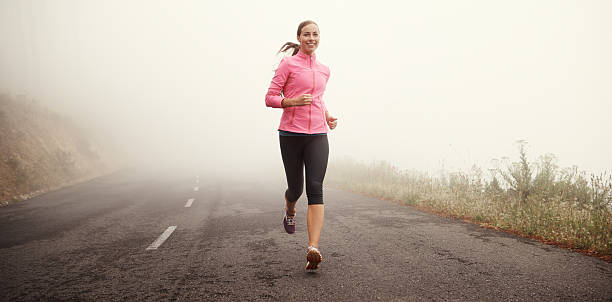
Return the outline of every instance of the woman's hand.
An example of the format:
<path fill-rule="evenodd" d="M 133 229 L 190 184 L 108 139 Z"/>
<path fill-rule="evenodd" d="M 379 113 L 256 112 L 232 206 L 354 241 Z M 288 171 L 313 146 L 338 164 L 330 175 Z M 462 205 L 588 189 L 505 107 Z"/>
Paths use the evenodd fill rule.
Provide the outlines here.
<path fill-rule="evenodd" d="M 308 105 L 312 103 L 312 95 L 310 94 L 302 94 L 302 95 L 296 98 L 286 98 L 282 100 L 282 107 L 301 106 Z"/>
<path fill-rule="evenodd" d="M 333 130 L 337 125 L 337 118 L 336 118 L 332 116 L 328 113 L 326 111 L 326 115 L 327 123 L 330 129 Z"/>

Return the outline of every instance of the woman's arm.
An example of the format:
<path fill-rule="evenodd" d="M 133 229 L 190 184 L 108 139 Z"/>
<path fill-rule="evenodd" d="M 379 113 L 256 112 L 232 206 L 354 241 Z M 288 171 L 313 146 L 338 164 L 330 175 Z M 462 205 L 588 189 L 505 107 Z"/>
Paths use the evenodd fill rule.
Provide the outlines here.
<path fill-rule="evenodd" d="M 337 118 L 333 117 L 326 109 L 325 114 L 327 123 L 330 129 L 333 130 L 337 125 Z"/>
<path fill-rule="evenodd" d="M 312 101 L 312 96 L 309 94 L 304 94 L 298 97 L 294 98 L 284 98 L 281 96 L 281 92 L 283 89 L 290 73 L 288 65 L 284 58 L 279 65 L 271 82 L 270 86 L 266 95 L 265 100 L 266 106 L 276 108 L 281 108 L 294 106 L 298 106 L 309 105 Z"/>
<path fill-rule="evenodd" d="M 266 106 L 276 108 L 282 108 L 284 99 L 280 94 L 284 86 L 289 74 L 289 67 L 284 58 L 279 65 L 271 82 L 270 86 L 266 95 L 265 100 Z"/>
<path fill-rule="evenodd" d="M 282 107 L 301 106 L 310 104 L 312 101 L 312 96 L 309 94 L 304 94 L 296 98 L 285 98 L 281 101 L 281 105 Z"/>

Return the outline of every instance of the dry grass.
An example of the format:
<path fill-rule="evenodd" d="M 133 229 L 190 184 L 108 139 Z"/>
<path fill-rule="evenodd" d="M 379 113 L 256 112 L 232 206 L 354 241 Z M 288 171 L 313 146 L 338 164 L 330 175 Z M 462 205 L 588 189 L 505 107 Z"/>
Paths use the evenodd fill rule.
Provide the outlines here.
<path fill-rule="evenodd" d="M 437 177 L 415 171 L 402 171 L 387 162 L 361 163 L 348 159 L 332 161 L 325 182 L 342 188 L 380 198 L 388 199 L 477 223 L 487 227 L 505 230 L 543 241 L 608 257 L 612 255 L 612 178 L 608 175 L 587 175 L 575 168 L 559 169 L 553 155 L 541 156 L 535 164 L 527 162 L 523 144 L 521 144 L 519 161 L 501 163 L 499 167 L 490 171 L 488 177 L 484 177 L 482 171 L 475 167 L 468 173 L 451 173 Z"/>
<path fill-rule="evenodd" d="M 24 200 L 41 193 L 52 190 L 65 185 L 84 180 L 113 171 L 115 165 L 106 150 L 92 140 L 89 134 L 79 128 L 67 118 L 51 111 L 34 101 L 22 96 L 15 98 L 0 93 L 0 206 L 6 205 L 12 202 Z"/>

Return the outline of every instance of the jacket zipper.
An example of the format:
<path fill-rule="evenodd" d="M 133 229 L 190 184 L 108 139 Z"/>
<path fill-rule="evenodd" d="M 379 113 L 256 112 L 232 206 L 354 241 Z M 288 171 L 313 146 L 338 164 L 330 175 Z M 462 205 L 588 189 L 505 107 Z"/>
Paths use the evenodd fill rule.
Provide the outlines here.
<path fill-rule="evenodd" d="M 310 56 L 310 67 L 313 74 L 313 82 L 311 94 L 313 97 L 312 101 L 314 101 L 315 82 L 315 72 L 313 68 L 312 70 L 312 56 Z M 309 106 L 309 117 L 308 130 L 309 135 L 310 133 L 311 121 L 312 103 L 311 101 L 311 103 Z"/>

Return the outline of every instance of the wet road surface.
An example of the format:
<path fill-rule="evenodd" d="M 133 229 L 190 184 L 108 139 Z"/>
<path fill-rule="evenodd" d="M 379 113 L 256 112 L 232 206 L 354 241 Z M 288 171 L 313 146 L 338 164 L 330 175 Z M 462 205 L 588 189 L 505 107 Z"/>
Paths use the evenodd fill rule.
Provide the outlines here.
<path fill-rule="evenodd" d="M 191 173 L 165 173 L 161 171 L 141 171 L 132 169 L 105 176 L 0 209 L 0 301 L 267 301 L 271 300 L 294 301 L 476 301 L 570 300 L 575 301 L 612 301 L 612 264 L 577 253 L 447 218 L 421 212 L 413 208 L 329 188 L 325 189 L 326 215 L 320 246 L 324 259 L 317 273 L 309 273 L 304 270 L 307 239 L 306 226 L 306 197 L 301 196 L 298 207 L 296 234 L 288 235 L 282 230 L 282 217 L 284 182 L 276 180 L 255 179 L 247 181 L 205 174 L 202 170 Z M 148 249 L 171 225 L 176 227 L 157 249 Z"/>

